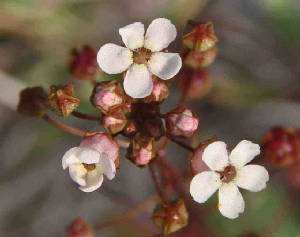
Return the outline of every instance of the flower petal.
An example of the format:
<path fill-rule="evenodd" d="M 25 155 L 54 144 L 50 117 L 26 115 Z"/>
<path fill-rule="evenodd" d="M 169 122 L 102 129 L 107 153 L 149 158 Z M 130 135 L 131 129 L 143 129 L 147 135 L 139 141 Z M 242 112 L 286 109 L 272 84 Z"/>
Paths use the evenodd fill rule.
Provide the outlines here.
<path fill-rule="evenodd" d="M 151 94 L 151 93 L 153 89 L 153 84 L 151 75 L 149 71 L 145 65 L 143 64 L 135 64 L 131 67 L 130 67 L 126 74 L 124 81 L 124 89 L 126 93 L 127 94 L 133 98 L 144 98 Z"/>
<path fill-rule="evenodd" d="M 230 163 L 236 167 L 241 167 L 248 163 L 252 160 L 255 159 L 253 158 L 259 154 L 260 154 L 260 146 L 257 144 L 252 143 L 251 141 L 243 140 L 241 142 L 236 145 L 236 146 L 232 151 L 229 157 Z"/>
<path fill-rule="evenodd" d="M 97 168 L 99 172 L 106 175 L 108 179 L 112 180 L 115 176 L 116 172 L 116 169 L 115 164 L 112 159 L 110 159 L 108 155 L 106 153 L 102 153 L 98 165 L 97 163 Z"/>
<path fill-rule="evenodd" d="M 179 71 L 181 69 L 182 63 L 181 57 L 176 53 L 168 53 L 158 52 L 153 54 L 148 62 L 149 70 L 154 74 L 160 78 L 164 80 L 166 80 L 170 79 L 176 75 Z"/>
<path fill-rule="evenodd" d="M 99 188 L 102 184 L 103 180 L 103 175 L 101 173 L 100 174 L 96 168 L 95 170 L 91 171 L 88 172 L 86 178 L 86 185 L 82 186 L 79 187 L 80 190 L 86 192 L 90 192 L 94 191 Z"/>
<path fill-rule="evenodd" d="M 83 163 L 88 164 L 94 164 L 99 162 L 100 154 L 99 152 L 93 149 L 87 148 L 85 148 L 81 147 L 83 148 L 78 149 L 76 153 L 77 158 Z"/>
<path fill-rule="evenodd" d="M 219 204 L 218 206 L 221 213 L 224 216 L 231 219 L 234 219 L 238 217 L 240 213 L 243 213 L 244 211 L 245 204 L 242 196 L 237 186 L 233 183 L 229 183 L 227 184 L 225 183 L 220 187 L 219 192 Z"/>
<path fill-rule="evenodd" d="M 207 146 L 204 151 L 202 157 L 203 160 L 210 169 L 216 171 L 223 171 L 225 167 L 229 165 L 228 154 L 225 143 L 220 141 L 216 141 Z"/>
<path fill-rule="evenodd" d="M 196 175 L 195 175 L 190 184 L 190 191 L 191 195 L 196 202 L 202 203 L 207 201 L 216 191 L 222 184 L 220 179 L 220 175 L 218 173 L 211 171 L 205 171 Z"/>
<path fill-rule="evenodd" d="M 97 57 L 97 61 L 101 69 L 105 72 L 109 74 L 117 74 L 122 72 L 129 68 L 133 61 L 132 56 L 133 56 L 132 52 L 128 49 L 117 45 L 115 44 L 110 43 L 103 45 L 98 52 Z"/>
<path fill-rule="evenodd" d="M 140 22 L 135 22 L 119 29 L 119 33 L 121 36 L 123 41 L 127 48 L 132 49 L 132 50 L 135 49 L 143 47 L 144 43 L 144 32 L 145 34 L 144 25 Z"/>
<path fill-rule="evenodd" d="M 257 192 L 262 190 L 266 187 L 266 183 L 269 179 L 269 175 L 267 170 L 262 166 L 258 165 L 247 165 L 238 170 L 236 180 L 236 184 L 241 188 L 246 189 L 253 192 Z"/>
<path fill-rule="evenodd" d="M 65 169 L 71 164 L 80 164 L 81 162 L 76 155 L 78 151 L 81 148 L 76 147 L 72 147 L 74 148 L 69 149 L 64 155 L 62 159 L 62 163 L 63 169 Z"/>
<path fill-rule="evenodd" d="M 69 174 L 72 180 L 78 184 L 82 186 L 86 185 L 86 176 L 87 172 L 83 165 L 81 164 L 73 164 L 69 166 Z"/>
<path fill-rule="evenodd" d="M 145 38 L 145 42 L 144 47 L 152 51 L 152 52 L 156 52 L 160 51 L 165 48 L 167 48 L 170 43 L 175 40 L 177 33 L 176 27 L 172 24 L 170 20 L 163 18 L 159 18 L 152 21 L 147 30 Z"/>

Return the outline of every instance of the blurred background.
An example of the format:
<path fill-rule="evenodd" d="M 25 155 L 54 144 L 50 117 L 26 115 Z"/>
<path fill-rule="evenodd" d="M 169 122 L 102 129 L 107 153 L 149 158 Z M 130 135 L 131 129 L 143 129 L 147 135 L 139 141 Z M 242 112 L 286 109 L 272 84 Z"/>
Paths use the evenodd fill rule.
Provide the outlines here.
<path fill-rule="evenodd" d="M 187 106 L 200 116 L 200 130 L 197 140 L 201 141 L 215 135 L 232 147 L 242 139 L 248 139 L 258 143 L 263 135 L 271 126 L 277 125 L 299 127 L 300 120 L 299 105 L 299 0 L 293 0 L 210 0 L 113 0 L 109 1 L 93 0 L 0 0 L 0 127 L 0 235 L 17 235 L 28 236 L 45 234 L 50 235 L 64 235 L 66 227 L 77 217 L 82 217 L 93 226 L 100 226 L 126 213 L 137 204 L 150 196 L 155 190 L 148 170 L 137 168 L 124 158 L 117 176 L 113 181 L 105 182 L 103 189 L 87 194 L 79 191 L 61 166 L 61 158 L 65 151 L 79 143 L 80 139 L 64 133 L 41 120 L 29 118 L 20 115 L 15 112 L 19 90 L 25 86 L 41 85 L 48 91 L 50 84 L 62 84 L 71 78 L 68 68 L 71 49 L 80 44 L 88 44 L 97 49 L 103 44 L 109 42 L 121 43 L 118 28 L 136 21 L 144 22 L 146 27 L 155 17 L 167 17 L 177 26 L 178 34 L 177 41 L 170 46 L 170 51 L 178 52 L 180 48 L 180 39 L 184 32 L 187 21 L 191 19 L 202 22 L 210 21 L 214 23 L 216 35 L 219 39 L 218 45 L 219 53 L 216 60 L 208 69 L 213 79 L 213 89 L 205 98 L 188 102 Z M 243 192 L 246 205 L 245 213 L 235 220 L 229 220 L 221 216 L 217 209 L 217 195 L 207 204 L 201 205 L 195 204 L 195 208 L 201 209 L 210 208 L 204 219 L 205 224 L 215 236 L 236 236 L 252 233 L 264 236 L 296 236 L 299 232 L 299 186 L 292 185 L 293 177 L 287 182 L 288 170 L 281 169 L 272 175 L 267 189 L 258 193 Z M 112 227 L 108 226 L 100 230 L 99 235 L 112 236 L 150 236 L 160 232 L 150 220 L 154 203 L 150 203 L 149 207 Z M 92 88 L 89 83 L 77 81 L 75 87 L 82 102 L 78 110 L 85 112 L 97 113 L 89 103 L 89 98 Z M 168 158 L 171 162 L 182 169 L 188 169 L 186 162 L 186 152 L 179 147 L 170 145 Z M 179 92 L 174 82 L 169 98 L 163 104 L 164 112 L 175 107 L 179 99 Z M 97 122 L 87 122 L 74 118 L 69 118 L 67 123 L 88 130 L 98 130 Z M 201 228 L 195 231 L 201 236 Z"/>

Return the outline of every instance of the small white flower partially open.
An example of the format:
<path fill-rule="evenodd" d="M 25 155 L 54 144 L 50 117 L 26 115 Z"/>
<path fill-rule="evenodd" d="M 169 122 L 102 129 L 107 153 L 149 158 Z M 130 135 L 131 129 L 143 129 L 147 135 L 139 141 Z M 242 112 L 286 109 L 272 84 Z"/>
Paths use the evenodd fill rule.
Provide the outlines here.
<path fill-rule="evenodd" d="M 63 156 L 62 163 L 63 169 L 69 168 L 69 172 L 71 179 L 75 182 L 80 185 L 79 189 L 85 192 L 90 192 L 94 191 L 99 188 L 102 184 L 104 175 L 110 180 L 114 178 L 116 173 L 116 169 L 114 161 L 119 155 L 119 150 L 118 146 L 115 142 L 111 140 L 109 136 L 105 134 L 97 134 L 86 138 L 81 142 L 80 146 L 69 149 Z"/>
<path fill-rule="evenodd" d="M 206 147 L 201 158 L 212 171 L 205 171 L 195 175 L 190 184 L 190 193 L 195 201 L 201 203 L 206 202 L 219 188 L 219 209 L 222 215 L 228 218 L 233 219 L 238 217 L 240 213 L 244 212 L 244 201 L 238 187 L 254 192 L 262 191 L 266 187 L 266 183 L 269 179 L 269 175 L 267 171 L 264 167 L 257 165 L 245 165 L 251 161 L 260 153 L 260 146 L 249 141 L 243 140 L 233 149 L 229 156 L 224 142 L 218 141 L 212 143 Z"/>
<path fill-rule="evenodd" d="M 175 76 L 179 71 L 182 65 L 181 57 L 176 53 L 171 53 L 159 52 L 167 47 L 171 42 L 175 40 L 177 33 L 176 28 L 169 19 L 161 18 L 157 19 L 153 20 L 145 34 L 144 26 L 141 22 L 136 22 L 119 29 L 119 32 L 126 47 L 122 47 L 115 44 L 109 43 L 102 46 L 99 51 L 97 57 L 98 64 L 103 71 L 109 74 L 118 74 L 127 71 L 124 81 L 124 89 L 127 94 L 133 98 L 144 98 L 150 95 L 153 89 L 152 74 L 153 74 L 163 80 L 168 80 Z"/>

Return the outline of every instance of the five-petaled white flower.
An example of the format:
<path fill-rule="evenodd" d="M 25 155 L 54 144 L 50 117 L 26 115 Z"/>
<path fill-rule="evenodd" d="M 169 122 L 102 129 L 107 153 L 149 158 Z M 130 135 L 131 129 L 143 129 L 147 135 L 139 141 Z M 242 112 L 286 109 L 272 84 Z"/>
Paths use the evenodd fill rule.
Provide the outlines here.
<path fill-rule="evenodd" d="M 233 149 L 229 155 L 224 142 L 218 141 L 212 143 L 205 148 L 202 158 L 211 171 L 205 171 L 195 175 L 190 184 L 190 192 L 193 198 L 196 202 L 203 203 L 219 189 L 219 202 L 218 206 L 221 213 L 224 216 L 231 219 L 237 218 L 244 210 L 244 201 L 238 187 L 254 192 L 260 191 L 266 187 L 266 182 L 270 179 L 267 170 L 263 167 L 259 165 L 246 165 L 260 153 L 260 146 L 249 141 L 243 140 Z"/>
<path fill-rule="evenodd" d="M 134 98 L 144 98 L 151 94 L 153 88 L 152 73 L 161 79 L 166 80 L 170 79 L 178 73 L 182 65 L 181 57 L 176 53 L 170 53 L 160 52 L 168 46 L 176 37 L 177 33 L 176 28 L 168 19 L 163 18 L 159 18 L 152 21 L 145 35 L 144 25 L 140 22 L 136 22 L 119 29 L 119 32 L 126 47 L 122 47 L 115 44 L 109 43 L 102 46 L 99 51 L 97 57 L 98 64 L 103 71 L 109 74 L 116 74 L 121 73 L 127 70 L 124 80 L 124 89 L 127 94 Z"/>
<path fill-rule="evenodd" d="M 116 142 L 111 139 L 107 134 L 98 133 L 98 134 L 88 137 L 83 140 L 78 147 L 71 148 L 65 153 L 63 157 L 62 162 L 63 169 L 69 168 L 69 174 L 73 181 L 80 185 L 79 189 L 85 192 L 90 192 L 94 191 L 100 187 L 103 181 L 103 173 L 110 180 L 114 178 L 116 173 L 116 169 L 114 161 L 118 158 L 119 154 L 119 148 Z"/>

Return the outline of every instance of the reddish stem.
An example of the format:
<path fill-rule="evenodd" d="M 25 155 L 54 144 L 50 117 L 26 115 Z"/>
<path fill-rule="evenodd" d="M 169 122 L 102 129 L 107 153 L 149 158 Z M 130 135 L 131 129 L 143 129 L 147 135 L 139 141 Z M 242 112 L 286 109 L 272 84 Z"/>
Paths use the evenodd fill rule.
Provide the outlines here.
<path fill-rule="evenodd" d="M 73 111 L 71 114 L 75 117 L 82 119 L 88 120 L 99 121 L 100 121 L 101 118 L 97 116 L 83 113 L 78 111 Z"/>
<path fill-rule="evenodd" d="M 162 201 L 162 202 L 166 203 L 168 202 L 168 198 L 166 193 L 165 192 L 162 188 L 158 179 L 157 173 L 154 168 L 154 164 L 152 163 L 149 164 L 149 169 L 153 180 L 158 194 L 160 197 Z"/>
<path fill-rule="evenodd" d="M 167 138 L 178 145 L 191 152 L 194 152 L 195 149 L 187 144 L 185 144 L 185 143 L 170 136 L 167 136 Z"/>

